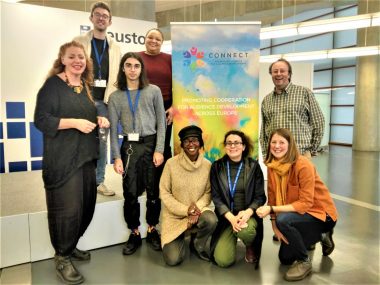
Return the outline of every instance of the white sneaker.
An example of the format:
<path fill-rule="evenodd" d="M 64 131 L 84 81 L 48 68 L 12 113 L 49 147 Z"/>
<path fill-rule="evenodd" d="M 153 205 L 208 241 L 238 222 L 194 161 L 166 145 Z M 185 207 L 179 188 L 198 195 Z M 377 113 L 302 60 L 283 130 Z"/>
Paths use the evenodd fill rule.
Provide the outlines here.
<path fill-rule="evenodd" d="M 100 183 L 97 187 L 97 192 L 102 195 L 107 196 L 111 196 L 115 195 L 115 192 L 111 190 L 108 189 L 104 183 Z"/>

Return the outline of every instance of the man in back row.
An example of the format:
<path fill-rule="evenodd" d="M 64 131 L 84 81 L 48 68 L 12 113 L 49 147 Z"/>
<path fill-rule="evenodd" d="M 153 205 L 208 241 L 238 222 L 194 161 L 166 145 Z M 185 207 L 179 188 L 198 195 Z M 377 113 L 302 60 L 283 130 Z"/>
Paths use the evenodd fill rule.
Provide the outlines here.
<path fill-rule="evenodd" d="M 316 155 L 319 146 L 323 137 L 325 120 L 322 111 L 311 90 L 305 87 L 291 84 L 292 67 L 288 61 L 281 58 L 270 65 L 269 70 L 275 87 L 273 91 L 264 97 L 262 102 L 261 109 L 262 120 L 260 136 L 260 142 L 262 150 L 263 158 L 265 160 L 270 136 L 271 132 L 279 128 L 286 128 L 290 130 L 295 138 L 297 146 L 301 154 L 309 158 Z"/>
<path fill-rule="evenodd" d="M 92 89 L 92 93 L 99 115 L 108 117 L 108 110 L 107 105 L 110 94 L 117 89 L 114 85 L 117 79 L 118 66 L 121 58 L 120 48 L 110 36 L 107 36 L 107 29 L 112 23 L 112 16 L 109 6 L 103 2 L 97 2 L 92 5 L 91 14 L 89 18 L 93 25 L 93 29 L 85 34 L 73 39 L 84 45 L 88 55 L 91 55 L 94 65 L 94 85 Z M 107 188 L 104 183 L 105 177 L 105 170 L 107 159 L 107 140 L 110 129 L 99 129 L 99 158 L 97 162 L 96 177 L 97 189 L 98 193 L 107 196 L 114 196 L 115 192 Z"/>

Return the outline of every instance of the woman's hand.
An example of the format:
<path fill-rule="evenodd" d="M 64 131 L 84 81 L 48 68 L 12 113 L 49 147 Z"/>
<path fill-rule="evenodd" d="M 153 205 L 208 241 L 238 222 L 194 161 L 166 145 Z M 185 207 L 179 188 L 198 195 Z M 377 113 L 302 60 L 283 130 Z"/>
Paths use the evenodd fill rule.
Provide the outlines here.
<path fill-rule="evenodd" d="M 153 162 L 155 167 L 157 167 L 161 165 L 163 163 L 164 159 L 163 154 L 162 154 L 158 152 L 154 152 L 153 157 Z"/>
<path fill-rule="evenodd" d="M 197 224 L 199 217 L 199 215 L 190 215 L 189 217 L 188 215 L 188 219 L 187 228 L 190 229 L 193 225 Z"/>
<path fill-rule="evenodd" d="M 201 213 L 201 211 L 193 201 L 188 208 L 187 214 L 189 215 L 187 216 L 199 216 Z"/>
<path fill-rule="evenodd" d="M 260 207 L 256 210 L 256 214 L 261 218 L 263 218 L 270 214 L 271 209 L 270 206 L 262 206 Z"/>
<path fill-rule="evenodd" d="M 253 210 L 249 208 L 249 209 L 244 210 L 239 212 L 237 215 L 238 219 L 239 219 L 239 223 L 242 229 L 243 228 L 247 226 L 248 219 L 249 220 L 253 214 Z"/>
<path fill-rule="evenodd" d="M 121 159 L 120 158 L 116 158 L 114 161 L 113 167 L 115 172 L 122 175 L 124 172 L 123 163 Z"/>
<path fill-rule="evenodd" d="M 187 228 L 190 229 L 193 225 L 197 224 L 200 214 L 201 216 L 201 211 L 194 202 L 192 203 L 191 203 L 187 210 L 188 218 Z"/>
<path fill-rule="evenodd" d="M 76 126 L 74 127 L 83 133 L 87 134 L 91 132 L 95 129 L 96 125 L 97 124 L 92 123 L 92 122 L 85 119 L 74 119 L 75 121 L 74 125 Z"/>
<path fill-rule="evenodd" d="M 230 223 L 234 232 L 238 232 L 243 228 L 239 222 L 239 220 L 238 216 L 233 215 L 231 212 L 229 212 L 225 214 L 225 217 Z"/>
<path fill-rule="evenodd" d="M 98 116 L 97 119 L 98 124 L 100 128 L 109 128 L 110 126 L 109 120 L 105 117 Z"/>
<path fill-rule="evenodd" d="M 285 237 L 280 231 L 277 227 L 275 221 L 276 220 L 272 220 L 272 228 L 274 233 L 277 237 L 279 241 L 283 241 L 285 244 L 289 244 L 288 240 Z"/>
<path fill-rule="evenodd" d="M 173 107 L 171 107 L 167 109 L 166 112 L 166 121 L 167 125 L 168 125 L 172 124 L 173 120 Z"/>

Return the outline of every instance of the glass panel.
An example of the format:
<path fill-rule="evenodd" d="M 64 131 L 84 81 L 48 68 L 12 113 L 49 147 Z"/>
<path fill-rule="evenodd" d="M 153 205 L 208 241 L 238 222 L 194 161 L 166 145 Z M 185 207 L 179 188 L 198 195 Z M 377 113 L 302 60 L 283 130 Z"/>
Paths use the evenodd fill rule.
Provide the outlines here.
<path fill-rule="evenodd" d="M 343 88 L 337 88 L 332 91 L 332 100 L 331 104 L 334 105 L 350 105 L 355 103 L 355 87 L 345 87 Z"/>
<path fill-rule="evenodd" d="M 279 46 L 273 47 L 272 55 L 273 54 L 284 53 L 299 52 L 330 49 L 332 48 L 332 33 L 328 34 L 320 35 L 318 36 L 302 40 L 298 42 L 290 42 L 290 43 Z M 273 40 L 273 44 L 279 42 L 279 39 L 275 40 L 277 41 Z M 316 44 L 318 48 L 316 50 Z"/>
<path fill-rule="evenodd" d="M 320 69 L 322 69 L 331 68 L 332 66 L 332 59 L 327 59 L 323 60 L 316 60 L 314 63 L 314 70 L 316 71 Z"/>
<path fill-rule="evenodd" d="M 271 39 L 267 39 L 263 40 L 260 40 L 260 49 L 267 48 L 265 47 L 270 47 L 271 43 Z M 269 48 L 268 50 L 270 50 Z"/>
<path fill-rule="evenodd" d="M 356 46 L 357 40 L 357 32 L 356 28 L 351 30 L 340 31 L 334 32 L 334 48 L 348 47 L 352 46 Z"/>
<path fill-rule="evenodd" d="M 333 70 L 328 70 L 324 71 L 314 72 L 314 88 L 323 87 L 330 87 L 332 78 L 331 79 L 332 71 Z"/>
<path fill-rule="evenodd" d="M 351 7 L 351 8 L 336 12 L 336 17 L 338 17 L 353 16 L 357 15 L 357 6 L 353 6 L 355 7 Z M 339 6 L 341 7 L 337 7 L 337 11 L 338 10 L 342 9 L 349 6 Z"/>
<path fill-rule="evenodd" d="M 270 50 L 269 48 L 267 49 L 261 50 L 260 53 L 261 56 L 270 55 L 271 48 Z"/>
<path fill-rule="evenodd" d="M 331 107 L 331 113 L 330 122 L 333 124 L 353 124 L 354 120 L 354 107 Z"/>
<path fill-rule="evenodd" d="M 348 57 L 346 58 L 339 58 L 333 59 L 333 63 L 334 67 L 350 66 L 355 65 L 356 65 L 356 57 Z"/>
<path fill-rule="evenodd" d="M 355 77 L 355 72 L 356 68 L 354 67 L 351 67 L 347 68 L 335 69 L 333 73 L 333 84 L 334 86 L 345 85 L 355 85 L 356 80 Z"/>
<path fill-rule="evenodd" d="M 331 126 L 330 131 L 330 142 L 343 143 L 348 144 L 352 144 L 353 132 L 353 127 L 351 126 Z"/>

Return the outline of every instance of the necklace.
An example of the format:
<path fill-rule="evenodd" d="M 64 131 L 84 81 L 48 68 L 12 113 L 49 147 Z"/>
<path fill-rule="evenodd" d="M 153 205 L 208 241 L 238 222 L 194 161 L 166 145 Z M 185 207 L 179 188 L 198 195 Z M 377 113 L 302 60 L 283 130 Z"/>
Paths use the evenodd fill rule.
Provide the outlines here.
<path fill-rule="evenodd" d="M 73 92 L 78 93 L 76 94 L 80 94 L 83 89 L 83 85 L 82 81 L 81 81 L 79 86 L 75 86 L 70 83 L 68 78 L 66 72 L 64 72 L 65 77 L 65 81 L 67 85 L 71 88 L 72 88 Z"/>

